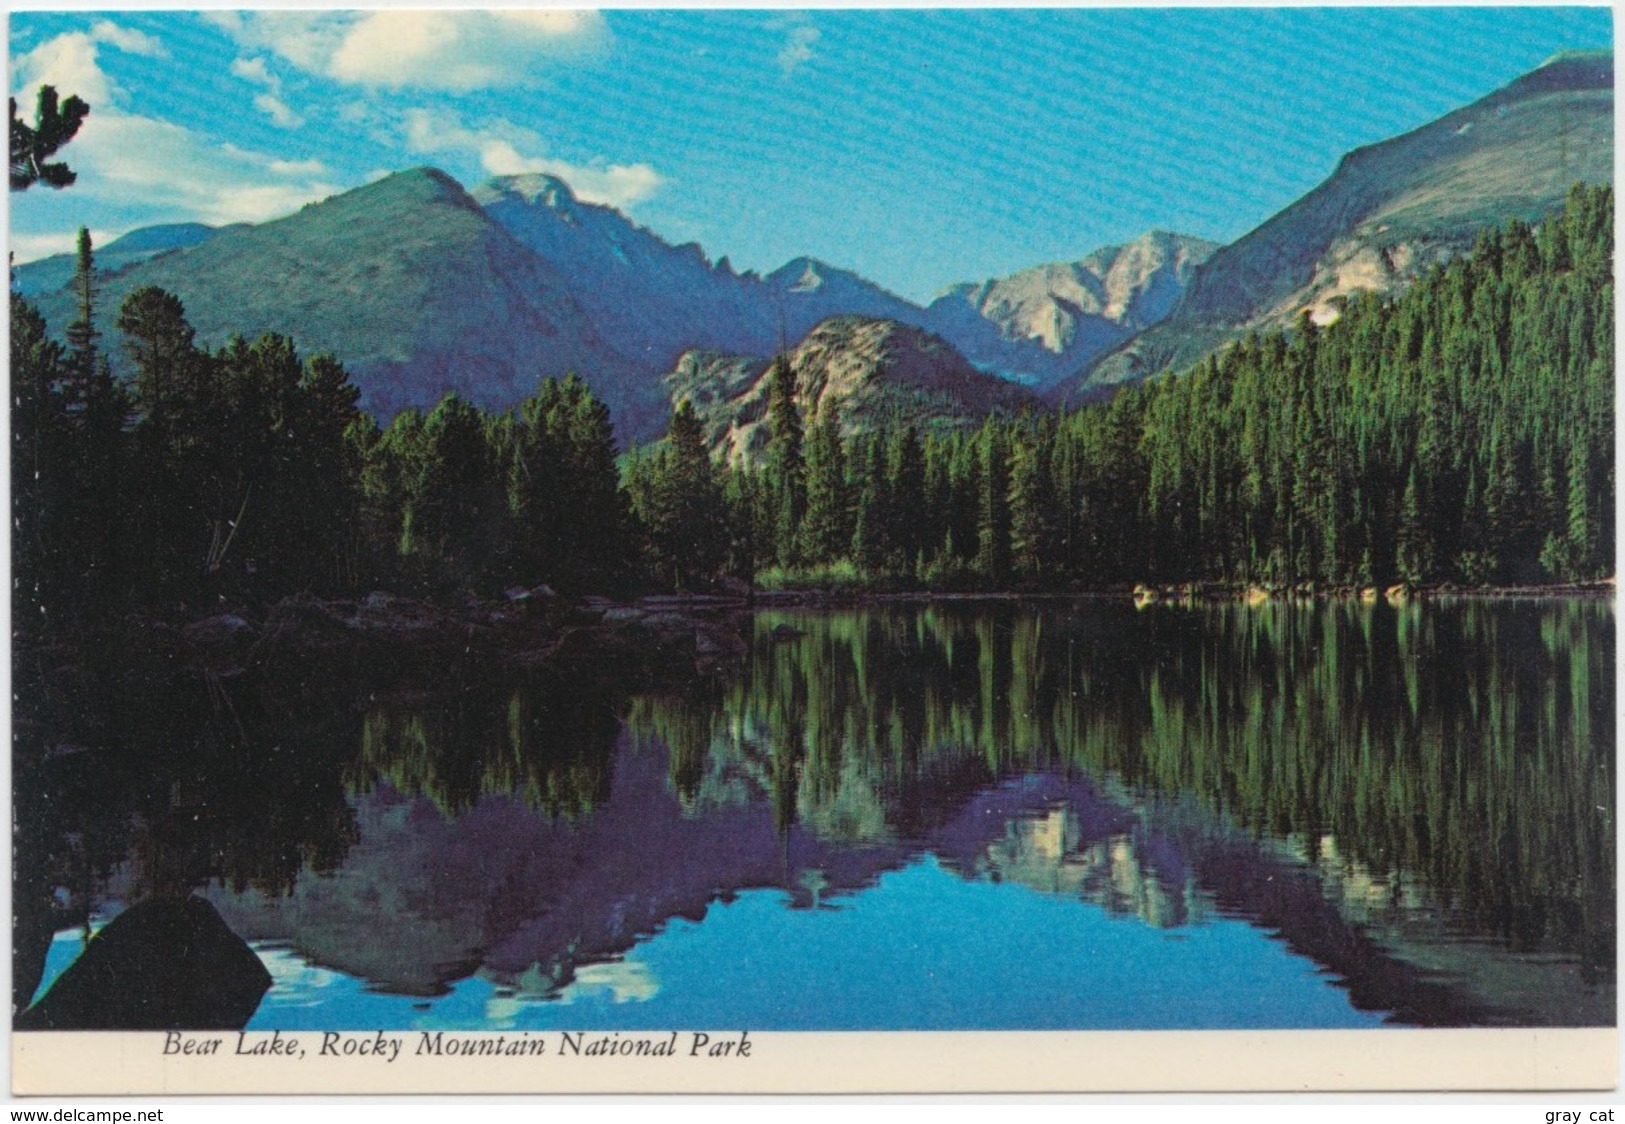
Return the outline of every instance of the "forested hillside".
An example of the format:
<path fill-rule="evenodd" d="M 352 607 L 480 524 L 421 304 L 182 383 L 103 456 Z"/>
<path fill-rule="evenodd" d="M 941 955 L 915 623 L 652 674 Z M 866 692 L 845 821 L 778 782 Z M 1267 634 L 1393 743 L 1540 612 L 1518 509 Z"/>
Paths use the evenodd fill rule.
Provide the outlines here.
<path fill-rule="evenodd" d="M 903 584 L 1085 586 L 1142 580 L 1360 584 L 1451 581 L 1472 584 L 1587 579 L 1613 572 L 1613 370 L 1612 189 L 1575 188 L 1562 212 L 1535 229 L 1519 221 L 1483 236 L 1473 254 L 1437 269 L 1399 299 L 1359 295 L 1324 329 L 1305 318 L 1292 333 L 1253 336 L 1185 373 L 1122 389 L 1111 402 L 1070 413 L 991 417 L 976 431 L 921 434 L 907 428 L 839 440 L 839 418 L 790 410 L 796 391 L 784 368 L 769 411 L 772 435 L 755 469 L 728 472 L 731 567 L 740 577 L 769 566 L 813 581 L 889 579 Z"/>
<path fill-rule="evenodd" d="M 1611 188 L 1575 188 L 1562 211 L 1535 230 L 1518 221 L 1481 237 L 1472 255 L 1437 270 L 1397 300 L 1356 296 L 1326 330 L 1303 320 L 1293 334 L 1250 338 L 1180 378 L 1164 378 L 1112 405 L 1105 415 L 1132 418 L 1140 440 L 1122 465 L 1141 498 L 1132 549 L 1142 572 L 1175 578 L 1219 577 L 1271 581 L 1457 581 L 1471 583 L 1590 578 L 1613 572 L 1613 194 Z M 1089 412 L 1071 423 L 1090 432 Z"/>

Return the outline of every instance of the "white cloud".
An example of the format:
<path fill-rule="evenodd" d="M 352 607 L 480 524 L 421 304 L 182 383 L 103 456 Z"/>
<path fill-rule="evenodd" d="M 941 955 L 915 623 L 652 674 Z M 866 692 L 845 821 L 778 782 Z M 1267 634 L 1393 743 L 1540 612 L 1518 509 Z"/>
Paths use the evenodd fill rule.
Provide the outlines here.
<path fill-rule="evenodd" d="M 320 178 L 327 170 L 317 162 L 285 162 L 228 144 L 213 144 L 190 130 L 171 123 L 137 115 L 112 114 L 90 117 L 74 145 L 80 179 L 75 190 L 101 201 L 136 202 L 163 214 L 215 224 L 243 221 L 257 222 L 287 214 L 306 202 L 334 193 L 339 187 Z"/>
<path fill-rule="evenodd" d="M 404 123 L 405 142 L 412 151 L 422 153 L 466 152 L 476 155 L 485 171 L 492 175 L 549 174 L 565 180 L 580 199 L 625 209 L 652 196 L 666 180 L 647 162 L 627 165 L 600 163 L 581 165 L 539 155 L 545 144 L 538 133 L 504 120 L 494 121 L 477 132 L 467 128 L 449 114 L 419 108 L 407 111 Z"/>
<path fill-rule="evenodd" d="M 806 24 L 794 26 L 785 44 L 777 56 L 777 61 L 786 79 L 815 57 L 814 47 L 821 35 L 817 28 Z"/>
<path fill-rule="evenodd" d="M 58 254 L 73 252 L 77 245 L 77 231 L 65 231 L 60 233 L 30 234 L 11 233 L 8 240 L 8 250 L 18 265 Z M 98 247 L 104 246 L 117 238 L 118 234 L 109 231 L 91 230 L 92 245 Z"/>
<path fill-rule="evenodd" d="M 114 40 L 95 29 L 91 33 L 73 32 L 53 37 L 16 61 L 16 77 L 23 90 L 42 83 L 54 84 L 62 94 L 77 93 L 92 103 L 92 111 L 66 153 L 79 178 L 72 190 L 75 200 L 117 208 L 122 213 L 139 212 L 144 222 L 193 220 L 214 224 L 263 220 L 291 212 L 304 203 L 339 191 L 319 161 L 286 161 L 218 142 L 171 122 L 119 110 L 121 92 L 97 64 L 97 45 Z M 29 206 L 28 196 L 13 200 L 13 209 Z"/>
<path fill-rule="evenodd" d="M 41 85 L 52 85 L 64 99 L 70 95 L 78 95 L 92 106 L 94 115 L 114 101 L 114 87 L 99 67 L 97 42 L 86 32 L 73 32 L 60 35 L 42 43 L 14 61 L 14 88 L 26 93 L 18 99 L 21 105 L 33 105 L 32 90 Z"/>
<path fill-rule="evenodd" d="M 263 92 L 253 97 L 254 106 L 266 114 L 276 126 L 287 129 L 300 128 L 305 122 L 305 118 L 290 108 L 281 96 L 281 80 L 270 71 L 263 57 L 239 58 L 230 63 L 230 72 L 235 76 L 251 83 L 264 87 Z"/>
<path fill-rule="evenodd" d="M 480 136 L 464 128 L 447 114 L 418 108 L 407 110 L 405 117 L 405 139 L 411 150 L 422 153 L 458 149 L 479 150 Z"/>
<path fill-rule="evenodd" d="M 277 159 L 270 159 L 265 166 L 275 174 L 287 176 L 312 176 L 329 174 L 329 169 L 325 163 L 317 158 L 297 161 Z"/>
<path fill-rule="evenodd" d="M 52 85 L 63 98 L 76 94 L 91 105 L 93 114 L 114 104 L 123 97 L 123 92 L 101 69 L 98 56 L 99 46 L 105 44 L 125 52 L 155 57 L 167 57 L 167 52 L 157 38 L 103 19 L 96 22 L 89 32 L 68 32 L 47 40 L 14 61 L 13 70 L 14 89 L 22 91 L 19 104 L 32 105 L 32 92 L 40 85 Z"/>
<path fill-rule="evenodd" d="M 279 81 L 269 71 L 263 57 L 244 58 L 238 57 L 230 65 L 230 72 L 235 76 L 270 88 L 279 85 Z"/>
<path fill-rule="evenodd" d="M 156 37 L 134 29 L 122 27 L 104 18 L 93 25 L 90 34 L 97 41 L 107 43 L 125 52 L 156 58 L 169 58 L 168 51 Z"/>
<path fill-rule="evenodd" d="M 285 129 L 293 129 L 301 127 L 305 122 L 305 118 L 292 110 L 278 97 L 268 92 L 256 96 L 253 103 L 255 107 L 266 113 L 275 125 Z"/>
<path fill-rule="evenodd" d="M 290 12 L 214 13 L 209 17 L 247 47 L 269 50 L 309 71 L 342 81 L 372 87 L 433 89 L 460 92 L 534 84 L 555 60 L 589 55 L 607 43 L 609 32 L 601 14 L 594 11 L 522 10 L 393 10 L 366 13 Z"/>
<path fill-rule="evenodd" d="M 252 12 L 215 11 L 204 13 L 204 17 L 228 32 L 240 43 L 251 48 L 270 50 L 307 71 L 324 72 L 326 62 L 342 42 L 354 18 L 351 14 L 298 11 L 262 11 Z"/>

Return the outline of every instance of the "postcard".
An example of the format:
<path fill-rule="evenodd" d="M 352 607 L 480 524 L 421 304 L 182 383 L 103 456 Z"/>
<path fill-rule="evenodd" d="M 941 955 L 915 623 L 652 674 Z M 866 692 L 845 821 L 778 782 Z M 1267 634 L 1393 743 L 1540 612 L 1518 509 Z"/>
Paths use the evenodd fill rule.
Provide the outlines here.
<path fill-rule="evenodd" d="M 1613 1088 L 1617 1078 L 1613 63 L 1608 7 L 14 11 L 10 19 L 14 1093 L 37 1096 L 215 1093 L 900 1092 Z"/>

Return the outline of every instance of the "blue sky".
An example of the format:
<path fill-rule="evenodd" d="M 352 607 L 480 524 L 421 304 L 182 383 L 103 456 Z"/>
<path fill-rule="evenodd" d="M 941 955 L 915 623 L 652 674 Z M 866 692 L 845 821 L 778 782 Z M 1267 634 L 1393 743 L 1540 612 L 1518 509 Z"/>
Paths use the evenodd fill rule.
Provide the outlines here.
<path fill-rule="evenodd" d="M 75 188 L 11 195 L 11 246 L 20 261 L 66 247 L 81 224 L 102 240 L 157 221 L 260 221 L 398 169 L 432 163 L 471 185 L 494 174 L 542 170 L 563 176 L 585 198 L 613 204 L 672 242 L 698 241 L 710 255 L 763 271 L 804 253 L 853 269 L 909 298 L 926 300 L 949 284 L 1070 258 L 1158 227 L 1229 242 L 1327 177 L 1344 151 L 1406 131 L 1504 85 L 1559 50 L 1612 45 L 1609 8 L 1437 8 L 565 11 L 12 12 L 9 28 L 13 91 L 27 107 L 41 81 L 87 97 L 93 116 L 64 154 L 82 176 Z"/>

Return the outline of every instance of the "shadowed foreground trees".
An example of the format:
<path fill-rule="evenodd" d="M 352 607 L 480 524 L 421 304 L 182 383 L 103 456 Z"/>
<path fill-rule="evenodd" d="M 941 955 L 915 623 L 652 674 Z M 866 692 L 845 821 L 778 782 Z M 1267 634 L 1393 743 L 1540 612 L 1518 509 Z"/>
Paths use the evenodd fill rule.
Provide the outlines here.
<path fill-rule="evenodd" d="M 341 364 L 326 354 L 303 359 L 287 337 L 235 338 L 215 351 L 198 346 L 179 299 L 154 287 L 137 290 L 124 301 L 117 323 L 133 373 L 127 385 L 114 381 L 93 332 L 92 262 L 87 240 L 80 265 L 85 296 L 66 349 L 52 340 L 38 314 L 14 294 L 12 324 L 19 628 L 44 634 L 56 625 L 70 632 L 129 610 L 192 613 L 213 605 L 261 604 L 297 591 L 336 596 L 382 585 L 425 594 L 487 589 L 518 581 L 576 591 L 613 591 L 636 574 L 630 516 L 615 464 L 608 413 L 577 378 L 548 381 L 515 412 L 493 417 L 450 395 L 425 415 L 409 410 L 383 431 L 357 408 L 358 393 Z"/>
<path fill-rule="evenodd" d="M 354 568 L 347 529 L 355 520 L 354 471 L 346 447 L 348 430 L 357 421 L 357 394 L 340 365 L 326 355 L 301 362 L 291 340 L 270 334 L 251 344 L 235 338 L 214 354 L 197 347 L 179 300 L 150 287 L 130 294 L 118 321 L 133 365 L 134 421 L 127 435 L 130 526 L 123 535 L 149 563 L 127 566 L 128 575 L 151 599 L 195 603 L 209 596 L 268 596 L 299 589 L 341 589 Z"/>
<path fill-rule="evenodd" d="M 124 553 L 118 534 L 118 484 L 127 469 L 125 431 L 129 400 L 96 346 L 92 245 L 87 231 L 81 230 L 74 288 L 78 296 L 78 314 L 67 330 L 67 348 L 50 339 L 42 318 L 13 293 L 11 339 L 13 401 L 13 506 L 17 579 L 14 589 L 14 617 L 22 634 L 73 622 L 78 606 L 108 598 Z"/>

